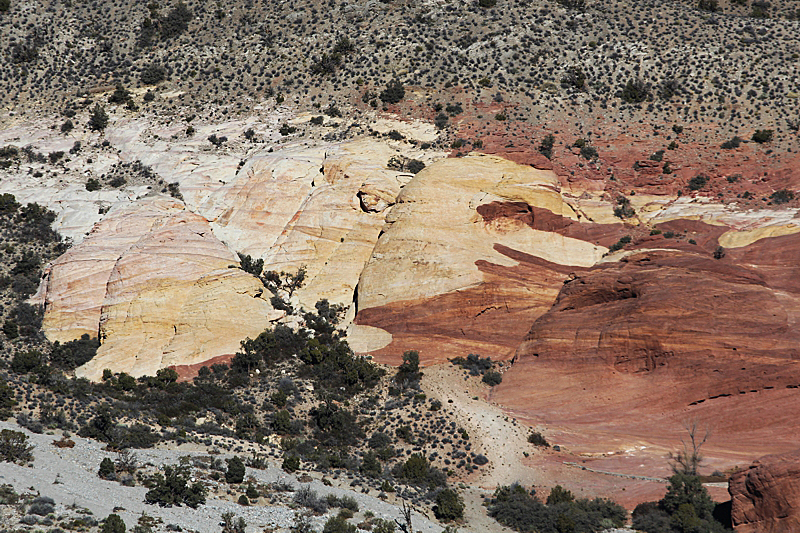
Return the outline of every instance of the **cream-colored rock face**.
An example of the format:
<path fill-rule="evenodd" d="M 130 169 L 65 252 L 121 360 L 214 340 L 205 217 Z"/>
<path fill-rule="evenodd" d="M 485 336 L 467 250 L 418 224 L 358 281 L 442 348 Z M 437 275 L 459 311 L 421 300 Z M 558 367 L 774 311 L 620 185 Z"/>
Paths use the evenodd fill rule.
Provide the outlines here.
<path fill-rule="evenodd" d="M 253 157 L 244 166 L 234 180 L 210 196 L 198 209 L 211 220 L 214 232 L 233 249 L 264 260 L 264 270 L 293 271 L 305 266 L 307 273 L 306 283 L 295 295 L 298 303 L 311 309 L 323 297 L 334 303 L 350 305 L 363 266 L 370 256 L 384 222 L 384 208 L 392 203 L 408 176 L 386 168 L 386 162 L 397 152 L 384 143 L 365 140 L 338 145 L 326 145 L 309 148 L 290 148 Z M 386 204 L 383 209 L 376 208 L 378 201 Z M 362 202 L 369 202 L 372 208 L 365 207 Z"/>
<path fill-rule="evenodd" d="M 403 189 L 396 204 L 386 216 L 387 225 L 361 275 L 358 300 L 359 309 L 381 306 L 392 302 L 425 298 L 477 285 L 483 281 L 483 276 L 475 262 L 482 260 L 511 267 L 517 263 L 496 251 L 493 246 L 500 244 L 559 264 L 589 266 L 595 263 L 607 249 L 584 241 L 533 229 L 524 224 L 500 220 L 486 224 L 477 211 L 478 206 L 494 202 L 524 202 L 529 205 L 544 208 L 565 217 L 577 220 L 577 215 L 560 195 L 556 176 L 551 172 L 517 164 L 498 157 L 474 154 L 463 158 L 441 160 L 423 170 Z"/>
<path fill-rule="evenodd" d="M 281 317 L 263 296 L 263 287 L 257 279 L 237 268 L 238 260 L 213 234 L 206 219 L 184 210 L 182 204 L 170 198 L 154 196 L 120 207 L 106 217 L 82 243 L 72 248 L 51 266 L 42 295 L 46 309 L 43 326 L 50 339 L 66 341 L 87 333 L 103 340 L 95 358 L 75 372 L 96 381 L 106 368 L 136 376 L 154 374 L 158 369 L 175 364 L 190 364 L 204 361 L 219 355 L 235 353 L 242 338 L 259 334 L 271 320 Z"/>

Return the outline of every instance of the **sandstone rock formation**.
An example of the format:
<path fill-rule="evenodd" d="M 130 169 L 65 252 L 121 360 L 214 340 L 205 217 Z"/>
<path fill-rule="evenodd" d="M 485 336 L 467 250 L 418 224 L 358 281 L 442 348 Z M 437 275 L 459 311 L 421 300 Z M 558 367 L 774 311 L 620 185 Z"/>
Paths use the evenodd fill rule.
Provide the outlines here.
<path fill-rule="evenodd" d="M 731 476 L 729 487 L 732 503 L 732 521 L 736 533 L 792 533 L 800 530 L 800 450 L 780 455 L 768 455 L 757 460 L 750 467 Z"/>
<path fill-rule="evenodd" d="M 308 148 L 292 147 L 270 153 L 262 152 L 248 160 L 233 180 L 210 195 L 196 210 L 212 221 L 213 232 L 234 250 L 264 259 L 264 270 L 293 271 L 305 266 L 308 281 L 296 294 L 299 304 L 311 309 L 319 299 L 325 298 L 334 303 L 349 305 L 364 264 L 369 257 L 383 225 L 384 209 L 393 202 L 401 188 L 410 178 L 407 174 L 387 169 L 386 162 L 397 152 L 385 143 L 366 140 L 338 145 L 330 144 Z"/>
<path fill-rule="evenodd" d="M 71 340 L 85 333 L 99 337 L 102 343 L 96 357 L 76 371 L 78 375 L 98 380 L 105 368 L 135 375 L 153 375 L 160 367 L 201 362 L 218 355 L 235 353 L 242 338 L 259 334 L 272 319 L 281 317 L 263 296 L 262 284 L 248 273 L 228 266 L 238 264 L 238 258 L 214 236 L 206 220 L 184 210 L 182 204 L 170 198 L 153 196 L 119 208 L 103 219 L 86 239 L 57 260 L 50 269 L 41 295 L 45 308 L 44 329 L 51 340 Z"/>
<path fill-rule="evenodd" d="M 557 177 L 552 172 L 533 169 L 495 156 L 473 154 L 467 157 L 441 160 L 421 171 L 402 191 L 386 217 L 386 224 L 359 280 L 357 324 L 380 328 L 392 334 L 393 343 L 376 354 L 382 360 L 396 362 L 405 349 L 418 349 L 426 365 L 473 351 L 503 359 L 525 331 L 524 324 L 548 309 L 563 277 L 575 268 L 588 267 L 598 261 L 611 242 L 608 227 L 583 225 L 573 207 L 560 195 Z"/>
<path fill-rule="evenodd" d="M 800 317 L 800 289 L 790 257 L 797 253 L 800 240 L 795 234 L 760 240 L 750 245 L 730 250 L 720 259 L 714 259 L 709 250 L 716 246 L 716 240 L 671 250 L 640 250 L 623 254 L 619 261 L 608 260 L 580 273 L 564 284 L 552 308 L 536 321 L 516 353 L 516 362 L 492 396 L 502 404 L 572 428 L 602 427 L 608 432 L 651 438 L 664 445 L 677 439 L 682 420 L 692 417 L 715 429 L 716 445 L 723 448 L 735 437 L 739 452 L 760 450 L 769 441 L 769 450 L 782 451 L 794 445 L 792 436 L 800 428 L 795 418 L 787 414 L 800 406 L 796 391 L 800 383 L 800 332 L 794 326 Z M 727 230 L 720 226 L 717 235 Z"/>

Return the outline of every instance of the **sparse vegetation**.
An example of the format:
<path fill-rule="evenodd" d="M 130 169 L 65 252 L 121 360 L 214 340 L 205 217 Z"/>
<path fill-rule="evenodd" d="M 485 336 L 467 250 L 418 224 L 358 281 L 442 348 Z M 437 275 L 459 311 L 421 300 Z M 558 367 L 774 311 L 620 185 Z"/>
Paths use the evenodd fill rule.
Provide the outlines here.
<path fill-rule="evenodd" d="M 4 429 L 0 431 L 0 462 L 6 462 L 24 464 L 34 459 L 32 452 L 34 447 L 28 443 L 28 436 L 21 432 L 8 429 Z"/>
<path fill-rule="evenodd" d="M 629 199 L 623 196 L 619 196 L 617 199 L 617 205 L 613 211 L 614 216 L 621 219 L 632 218 L 637 214 L 631 204 Z"/>
<path fill-rule="evenodd" d="M 200 480 L 193 483 L 189 482 L 190 472 L 187 466 L 180 465 L 164 466 L 163 473 L 156 473 L 148 480 L 147 485 L 150 489 L 145 496 L 145 502 L 149 504 L 157 504 L 161 506 L 177 506 L 186 505 L 192 508 L 196 508 L 200 505 L 205 504 L 207 490 Z"/>
<path fill-rule="evenodd" d="M 389 83 L 385 89 L 381 92 L 379 96 L 382 101 L 387 104 L 397 104 L 405 97 L 405 88 L 399 80 L 395 78 L 391 81 Z"/>
<path fill-rule="evenodd" d="M 771 142 L 773 139 L 774 131 L 770 129 L 764 130 L 756 130 L 752 137 L 753 141 L 760 144 Z"/>
<path fill-rule="evenodd" d="M 88 125 L 90 129 L 97 131 L 102 131 L 108 126 L 109 118 L 103 107 L 97 104 L 94 108 L 90 116 Z"/>
<path fill-rule="evenodd" d="M 600 499 L 574 499 L 569 492 L 560 487 L 554 488 L 546 504 L 541 503 L 534 493 L 530 493 L 518 483 L 510 486 L 499 487 L 495 492 L 489 504 L 488 513 L 501 524 L 517 531 L 524 532 L 560 533 L 562 531 L 572 531 L 576 533 L 592 533 L 615 527 L 622 527 L 628 515 L 624 508 L 608 500 Z"/>

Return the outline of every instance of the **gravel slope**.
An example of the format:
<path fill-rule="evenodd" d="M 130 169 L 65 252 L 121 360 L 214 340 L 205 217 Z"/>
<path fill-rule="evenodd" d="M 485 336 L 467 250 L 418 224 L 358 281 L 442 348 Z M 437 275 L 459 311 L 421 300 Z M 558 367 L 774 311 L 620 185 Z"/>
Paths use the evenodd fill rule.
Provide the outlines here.
<path fill-rule="evenodd" d="M 0 422 L 0 429 L 10 429 L 25 432 L 35 446 L 33 468 L 0 462 L 0 484 L 11 484 L 17 492 L 37 492 L 56 501 L 56 513 L 73 504 L 90 509 L 99 520 L 111 513 L 114 507 L 124 507 L 118 512 L 130 529 L 144 511 L 151 516 L 159 517 L 167 524 L 178 524 L 183 530 L 218 531 L 221 514 L 229 510 L 246 520 L 248 532 L 262 531 L 265 527 L 287 530 L 294 522 L 295 511 L 285 506 L 257 506 L 244 507 L 232 502 L 209 498 L 207 504 L 195 510 L 185 507 L 164 508 L 144 503 L 145 487 L 126 487 L 117 482 L 101 480 L 97 475 L 99 464 L 104 457 L 115 459 L 117 455 L 103 450 L 105 444 L 75 436 L 70 437 L 76 443 L 74 448 L 58 448 L 51 444 L 62 435 L 33 434 L 13 423 Z M 322 496 L 332 493 L 340 496 L 349 495 L 357 499 L 361 512 L 351 521 L 356 523 L 365 510 L 371 510 L 376 516 L 388 519 L 399 518 L 400 514 L 396 505 L 359 492 L 326 486 L 316 479 L 309 484 Z M 175 464 L 183 455 L 209 455 L 205 452 L 191 452 L 161 449 L 135 450 L 140 463 Z M 247 476 L 253 476 L 257 481 L 267 483 L 284 480 L 298 487 L 302 484 L 272 463 L 266 470 L 247 469 Z M 441 526 L 417 513 L 413 519 L 414 529 L 426 533 L 441 533 Z M 334 510 L 322 517 L 315 517 L 314 522 L 318 531 Z M 468 527 L 459 530 L 469 531 Z"/>

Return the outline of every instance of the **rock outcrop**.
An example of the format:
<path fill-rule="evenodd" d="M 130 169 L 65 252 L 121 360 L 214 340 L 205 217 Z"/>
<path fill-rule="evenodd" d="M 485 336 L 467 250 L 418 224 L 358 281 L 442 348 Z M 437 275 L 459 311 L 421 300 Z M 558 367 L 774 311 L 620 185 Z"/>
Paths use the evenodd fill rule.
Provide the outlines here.
<path fill-rule="evenodd" d="M 296 294 L 298 303 L 308 308 L 324 297 L 333 303 L 349 305 L 363 267 L 370 255 L 383 225 L 386 207 L 393 203 L 402 186 L 410 179 L 410 175 L 386 169 L 386 163 L 396 152 L 386 144 L 370 140 L 365 140 L 340 145 L 330 144 L 308 148 L 291 147 L 271 153 L 262 152 L 249 159 L 235 177 L 197 206 L 197 211 L 211 220 L 214 233 L 234 250 L 264 259 L 264 270 L 292 271 L 305 266 L 308 280 Z"/>
<path fill-rule="evenodd" d="M 102 340 L 97 356 L 75 372 L 80 376 L 98 380 L 104 369 L 127 372 L 134 376 L 149 375 L 166 366 L 202 362 L 218 355 L 235 353 L 242 338 L 259 334 L 271 320 L 281 317 L 263 296 L 264 288 L 257 279 L 237 268 L 238 258 L 215 237 L 205 219 L 184 210 L 181 203 L 167 197 L 153 196 L 119 208 L 102 220 L 82 243 L 72 248 L 51 266 L 41 296 L 45 306 L 44 329 L 51 340 L 72 340 L 85 332 Z"/>
<path fill-rule="evenodd" d="M 800 318 L 800 286 L 790 257 L 799 252 L 800 238 L 796 234 L 760 240 L 748 246 L 728 250 L 725 256 L 717 260 L 697 242 L 692 252 L 685 249 L 633 251 L 603 262 L 566 281 L 552 308 L 535 322 L 517 351 L 515 363 L 492 397 L 504 405 L 559 424 L 569 424 L 574 430 L 601 427 L 612 433 L 645 437 L 667 445 L 678 438 L 682 420 L 694 418 L 714 429 L 716 444 L 723 448 L 735 439 L 738 450 L 772 450 L 787 450 L 800 426 L 795 418 L 787 414 L 800 406 L 800 333 L 795 326 Z M 716 239 L 710 239 L 705 248 L 713 249 Z"/>
<path fill-rule="evenodd" d="M 608 238 L 609 230 L 599 226 L 584 225 L 571 205 L 561 196 L 556 175 L 498 157 L 473 154 L 466 157 L 441 160 L 421 171 L 402 191 L 386 217 L 387 223 L 359 279 L 356 323 L 382 329 L 392 334 L 392 343 L 375 354 L 382 361 L 397 362 L 405 349 L 418 349 L 425 364 L 441 362 L 447 358 L 474 352 L 498 358 L 506 357 L 526 330 L 524 325 L 548 309 L 562 280 L 572 269 L 588 267 L 597 262 L 616 237 Z"/>
<path fill-rule="evenodd" d="M 785 454 L 765 456 L 754 462 L 750 467 L 731 476 L 729 486 L 732 503 L 731 519 L 736 533 L 792 533 L 800 531 L 800 450 Z"/>

